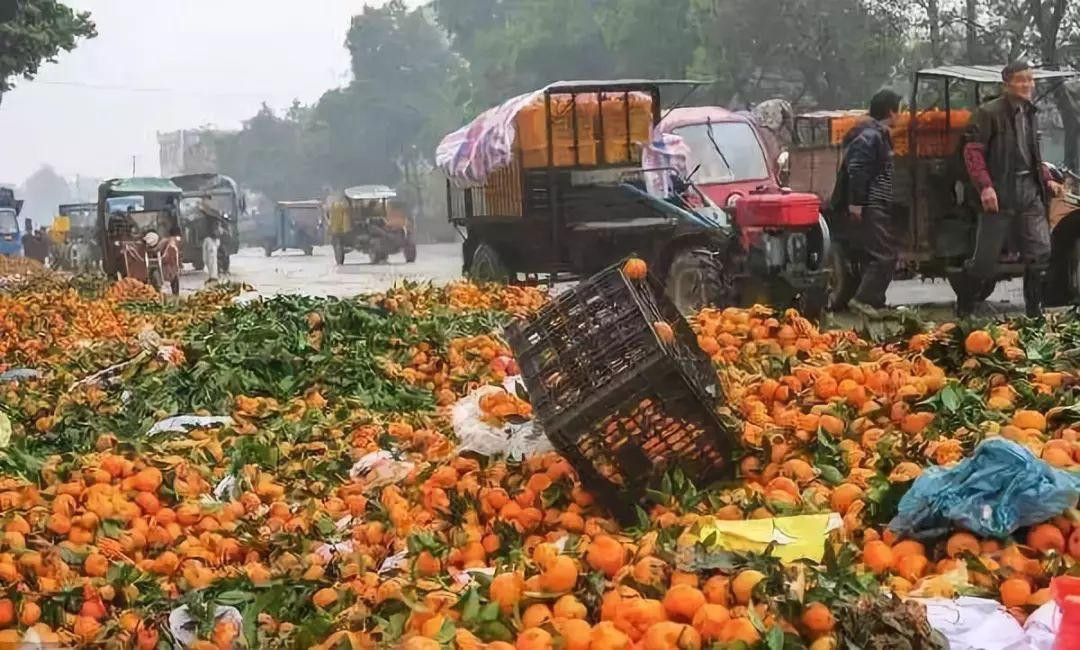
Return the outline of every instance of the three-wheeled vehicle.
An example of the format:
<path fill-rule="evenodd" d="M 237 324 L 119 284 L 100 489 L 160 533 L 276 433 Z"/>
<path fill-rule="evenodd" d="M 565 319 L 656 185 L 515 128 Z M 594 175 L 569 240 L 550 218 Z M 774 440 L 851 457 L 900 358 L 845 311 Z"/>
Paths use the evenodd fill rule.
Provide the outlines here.
<path fill-rule="evenodd" d="M 909 109 L 892 127 L 895 161 L 894 179 L 895 213 L 906 223 L 897 277 L 945 277 L 955 287 L 964 262 L 973 252 L 978 210 L 978 193 L 973 190 L 963 163 L 961 147 L 973 112 L 981 103 L 1001 93 L 1001 66 L 945 66 L 916 72 Z M 788 158 L 791 188 L 815 193 L 828 205 L 843 154 L 841 147 L 845 135 L 866 115 L 857 111 L 829 111 L 796 116 L 795 144 Z M 1052 302 L 1080 297 L 1080 284 L 1069 284 L 1069 269 L 1080 263 L 1080 209 L 1063 209 L 1059 200 L 1049 210 L 1058 216 L 1052 224 L 1053 260 L 1047 298 Z M 844 308 L 857 289 L 860 261 L 857 242 L 848 235 L 853 232 L 846 215 L 827 215 L 836 243 L 832 248 L 830 306 L 836 309 Z M 1002 252 L 999 280 L 1019 276 L 1024 272 L 1020 258 L 1007 242 Z M 1035 78 L 1043 84 L 1055 84 L 1077 75 L 1076 71 L 1039 69 Z M 978 288 L 978 299 L 985 300 L 993 291 L 997 281 L 991 281 Z M 1040 87 L 1037 99 L 1047 96 L 1047 88 Z"/>
<path fill-rule="evenodd" d="M 102 250 L 103 269 L 108 277 L 131 277 L 160 288 L 167 282 L 173 294 L 178 294 L 181 263 L 180 241 L 182 233 L 179 223 L 179 204 L 184 191 L 167 178 L 136 177 L 109 180 L 99 186 L 97 212 L 98 235 Z"/>
<path fill-rule="evenodd" d="M 11 257 L 17 257 L 22 256 L 22 235 L 17 217 L 21 211 L 23 201 L 14 199 L 14 191 L 9 188 L 0 187 L 0 255 Z"/>
<path fill-rule="evenodd" d="M 218 251 L 219 270 L 226 274 L 229 270 L 230 256 L 239 251 L 239 219 L 245 210 L 245 200 L 235 180 L 227 176 L 214 173 L 198 173 L 171 177 L 172 182 L 182 189 L 183 195 L 179 205 L 180 220 L 183 233 L 182 260 L 187 263 L 191 263 L 196 270 L 204 269 L 202 245 L 212 228 L 216 229 L 221 241 Z"/>
<path fill-rule="evenodd" d="M 417 251 L 412 230 L 412 225 L 406 215 L 391 202 L 398 196 L 392 188 L 382 185 L 364 185 L 347 188 L 344 192 L 344 209 L 331 209 L 330 222 L 331 243 L 333 247 L 336 263 L 342 266 L 347 251 L 358 250 L 366 253 L 374 264 L 385 263 L 390 255 L 402 252 L 407 263 L 415 262 Z"/>
<path fill-rule="evenodd" d="M 326 235 L 326 222 L 325 207 L 320 200 L 303 200 L 299 201 L 280 201 L 276 203 L 275 215 L 264 223 L 266 230 L 264 240 L 264 250 L 268 258 L 274 251 L 292 248 L 302 250 L 305 255 L 312 256 L 314 246 L 324 244 Z"/>
<path fill-rule="evenodd" d="M 448 215 L 463 237 L 464 273 L 478 280 L 520 283 L 574 280 L 596 272 L 633 253 L 644 258 L 665 285 L 671 299 L 686 313 L 707 304 L 730 305 L 765 299 L 780 303 L 792 301 L 813 313 L 823 303 L 828 273 L 824 267 L 829 241 L 816 197 L 782 192 L 755 127 L 749 120 L 718 108 L 670 110 L 662 120 L 661 87 L 696 87 L 693 81 L 616 80 L 559 82 L 513 99 L 480 115 L 470 124 L 444 138 L 437 152 L 437 162 L 447 176 Z"/>
<path fill-rule="evenodd" d="M 58 213 L 50 230 L 50 235 L 53 239 L 56 263 L 59 268 L 73 272 L 87 272 L 97 269 L 101 261 L 101 248 L 98 242 L 97 207 L 95 203 L 76 203 L 58 205 Z"/>

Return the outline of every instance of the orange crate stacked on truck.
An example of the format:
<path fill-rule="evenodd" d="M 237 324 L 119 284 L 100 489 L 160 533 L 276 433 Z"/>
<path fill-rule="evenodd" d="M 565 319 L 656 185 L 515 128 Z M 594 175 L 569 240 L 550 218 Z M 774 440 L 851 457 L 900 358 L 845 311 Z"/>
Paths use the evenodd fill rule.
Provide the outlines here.
<path fill-rule="evenodd" d="M 651 136 L 653 114 L 651 97 L 643 93 L 629 93 L 629 102 L 623 94 L 601 95 L 592 92 L 572 96 L 568 94 L 551 95 L 550 100 L 551 165 L 557 167 L 595 167 L 601 163 L 601 152 L 605 164 L 622 164 L 639 161 L 642 147 L 647 144 Z M 516 118 L 517 134 L 516 145 L 520 150 L 524 168 L 547 167 L 549 162 L 549 132 L 545 100 L 542 95 L 520 110 Z M 627 103 L 631 112 L 627 116 Z"/>

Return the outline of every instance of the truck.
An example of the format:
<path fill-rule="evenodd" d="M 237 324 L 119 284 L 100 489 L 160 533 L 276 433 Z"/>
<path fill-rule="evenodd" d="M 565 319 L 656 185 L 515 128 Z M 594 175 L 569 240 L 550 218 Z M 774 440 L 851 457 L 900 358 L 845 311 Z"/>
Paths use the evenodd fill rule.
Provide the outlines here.
<path fill-rule="evenodd" d="M 520 283 L 573 281 L 592 274 L 632 254 L 644 258 L 680 310 L 687 313 L 706 305 L 735 305 L 763 299 L 799 305 L 811 312 L 819 310 L 826 294 L 829 236 L 815 196 L 783 191 L 753 123 L 719 108 L 665 113 L 660 89 L 695 87 L 700 83 L 690 80 L 562 81 L 510 100 L 483 113 L 471 123 L 442 139 L 435 160 L 447 177 L 448 217 L 463 239 L 464 274 L 477 280 Z"/>
<path fill-rule="evenodd" d="M 179 206 L 180 220 L 183 236 L 182 258 L 184 263 L 190 263 L 197 270 L 202 270 L 205 265 L 202 255 L 202 242 L 215 226 L 221 239 L 218 255 L 219 270 L 224 273 L 229 272 L 230 256 L 238 252 L 240 239 L 239 227 L 240 217 L 246 210 L 246 200 L 235 180 L 227 176 L 216 173 L 201 173 L 173 176 L 170 180 L 184 191 Z"/>
<path fill-rule="evenodd" d="M 22 241 L 23 233 L 21 233 L 18 218 L 24 201 L 15 199 L 13 190 L 0 186 L 0 255 L 11 257 L 18 257 L 22 255 Z"/>
<path fill-rule="evenodd" d="M 896 278 L 946 278 L 956 291 L 965 261 L 973 252 L 978 211 L 978 194 L 971 185 L 961 157 L 964 134 L 975 108 L 1000 92 L 1002 66 L 954 65 L 919 70 L 914 77 L 909 108 L 892 127 L 895 161 L 894 178 L 895 214 L 906 223 Z M 862 111 L 821 111 L 795 116 L 795 144 L 787 157 L 789 184 L 795 190 L 816 194 L 828 206 L 843 155 L 842 144 L 845 135 L 866 115 Z M 1047 207 L 1052 218 L 1052 259 L 1046 297 L 1051 304 L 1080 300 L 1080 248 L 1080 209 L 1060 198 Z M 862 261 L 844 215 L 826 214 L 829 227 L 836 236 L 830 255 L 829 308 L 844 309 L 856 291 Z M 1021 276 L 1023 263 L 1007 243 L 1001 254 L 999 277 L 976 288 L 978 300 L 989 298 L 999 280 Z M 1041 84 L 1056 84 L 1078 75 L 1076 71 L 1065 69 L 1038 69 L 1035 76 Z"/>

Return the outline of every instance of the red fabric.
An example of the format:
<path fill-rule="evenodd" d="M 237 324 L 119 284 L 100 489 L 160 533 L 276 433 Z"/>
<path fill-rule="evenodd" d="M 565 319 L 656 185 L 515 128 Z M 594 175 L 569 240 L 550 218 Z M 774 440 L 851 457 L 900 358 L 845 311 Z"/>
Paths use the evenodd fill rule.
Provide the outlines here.
<path fill-rule="evenodd" d="M 965 166 L 974 185 L 980 192 L 988 187 L 992 187 L 992 180 L 987 167 L 986 156 L 986 146 L 980 143 L 967 143 L 963 150 Z"/>
<path fill-rule="evenodd" d="M 1053 579 L 1050 584 L 1052 596 L 1063 614 L 1055 642 L 1054 650 L 1071 650 L 1080 647 L 1080 578 L 1061 576 Z"/>

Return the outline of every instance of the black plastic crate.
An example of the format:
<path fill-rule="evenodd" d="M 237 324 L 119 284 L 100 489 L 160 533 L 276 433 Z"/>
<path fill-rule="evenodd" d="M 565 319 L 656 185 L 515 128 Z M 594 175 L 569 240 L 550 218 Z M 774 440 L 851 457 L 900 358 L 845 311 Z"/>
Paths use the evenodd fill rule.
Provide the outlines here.
<path fill-rule="evenodd" d="M 723 425 L 714 408 L 722 394 L 713 364 L 698 346 L 693 331 L 651 275 L 644 281 L 629 280 L 617 265 L 598 274 L 557 297 L 527 322 L 518 321 L 507 328 L 507 337 L 517 359 L 535 413 L 554 446 L 572 462 L 579 473 L 615 512 L 632 513 L 634 500 L 669 467 L 678 466 L 692 479 L 709 480 L 723 475 L 731 464 L 731 451 L 737 436 Z M 676 337 L 670 344 L 661 340 L 654 327 L 659 320 L 670 324 Z"/>

